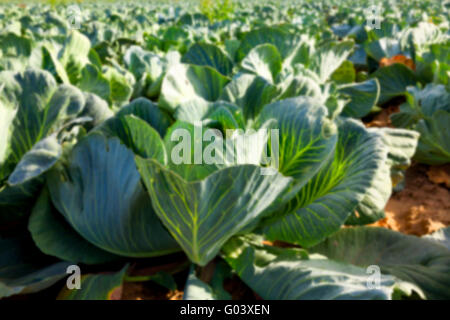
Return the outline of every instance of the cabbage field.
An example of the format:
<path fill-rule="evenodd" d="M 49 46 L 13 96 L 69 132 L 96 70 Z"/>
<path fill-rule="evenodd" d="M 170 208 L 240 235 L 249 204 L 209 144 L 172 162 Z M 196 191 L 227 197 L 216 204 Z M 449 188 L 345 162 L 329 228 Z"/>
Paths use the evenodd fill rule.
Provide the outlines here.
<path fill-rule="evenodd" d="M 235 0 L 143 1 L 126 2 L 0 1 L 0 299 L 138 300 L 155 299 L 215 300 L 450 299 L 450 0 L 297 0 L 239 1 Z"/>

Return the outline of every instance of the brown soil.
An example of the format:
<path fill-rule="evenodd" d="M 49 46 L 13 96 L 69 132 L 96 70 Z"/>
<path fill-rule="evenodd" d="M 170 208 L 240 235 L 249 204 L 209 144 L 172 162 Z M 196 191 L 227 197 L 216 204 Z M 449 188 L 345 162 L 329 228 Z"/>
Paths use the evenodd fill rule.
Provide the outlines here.
<path fill-rule="evenodd" d="M 447 165 L 437 166 L 431 166 L 427 172 L 427 175 L 429 179 L 433 182 L 437 184 L 445 184 L 446 188 L 450 188 L 450 164 L 445 164 Z"/>
<path fill-rule="evenodd" d="M 123 286 L 123 290 L 121 299 L 124 300 L 181 300 L 183 297 L 183 291 L 174 290 L 169 290 L 153 282 L 149 281 L 150 282 L 125 282 Z"/>
<path fill-rule="evenodd" d="M 390 117 L 391 114 L 399 112 L 399 106 L 396 102 L 395 104 L 387 106 L 388 107 L 384 108 L 370 119 L 371 121 L 367 123 L 366 122 L 366 127 L 390 127 L 392 128 L 393 126 L 391 122 Z"/>
<path fill-rule="evenodd" d="M 224 282 L 224 289 L 230 293 L 232 297 L 232 300 L 261 300 L 261 298 L 255 293 L 244 283 L 242 281 L 237 275 L 235 275 L 230 279 L 226 279 Z"/>
<path fill-rule="evenodd" d="M 373 225 L 379 226 L 405 233 L 419 236 L 431 233 L 439 229 L 450 225 L 450 191 L 446 185 L 448 186 L 450 173 L 450 166 L 430 167 L 419 164 L 415 164 L 406 171 L 405 182 L 405 188 L 401 191 L 393 194 L 385 207 L 386 217 Z"/>
<path fill-rule="evenodd" d="M 450 187 L 450 164 L 442 166 L 428 166 L 419 164 L 415 164 L 406 170 L 405 181 L 405 186 L 403 190 L 399 192 L 393 193 L 385 208 L 386 216 L 387 217 L 372 225 L 383 227 L 401 232 L 407 234 L 411 234 L 420 236 L 431 233 L 439 229 L 450 225 L 450 192 L 448 188 Z M 399 111 L 399 106 L 404 100 L 403 96 L 391 100 L 385 104 L 380 112 L 365 119 L 365 123 L 366 127 L 393 127 L 390 119 L 390 115 Z"/>
<path fill-rule="evenodd" d="M 183 287 L 187 277 L 190 263 L 184 254 L 175 254 L 170 256 L 157 259 L 150 259 L 147 261 L 137 261 L 136 263 L 132 264 L 127 274 L 132 277 L 149 276 L 155 275 L 159 272 L 165 272 L 172 275 L 179 288 Z M 183 292 L 178 290 L 170 290 L 160 285 L 153 281 L 137 282 L 129 282 L 125 281 L 122 287 L 122 291 L 121 300 L 181 300 L 183 297 Z"/>
<path fill-rule="evenodd" d="M 151 281 L 145 282 L 124 282 L 122 289 L 122 293 L 121 300 L 182 300 L 184 292 L 179 290 L 170 290 Z M 244 284 L 240 278 L 235 275 L 233 277 L 224 281 L 224 289 L 229 292 L 233 300 L 251 300 L 260 299 L 249 287 Z M 184 272 L 175 276 L 179 289 L 184 286 L 188 273 Z M 199 277 L 203 278 L 204 274 Z M 140 273 L 139 271 L 134 273 Z"/>

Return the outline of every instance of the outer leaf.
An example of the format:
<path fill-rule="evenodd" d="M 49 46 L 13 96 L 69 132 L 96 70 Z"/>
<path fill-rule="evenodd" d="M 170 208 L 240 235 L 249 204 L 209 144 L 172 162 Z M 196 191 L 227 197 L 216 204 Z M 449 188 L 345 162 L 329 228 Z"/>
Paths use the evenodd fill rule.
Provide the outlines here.
<path fill-rule="evenodd" d="M 258 119 L 258 123 L 262 124 L 268 121 L 273 121 L 271 128 L 279 130 L 279 165 L 278 170 L 286 176 L 292 176 L 298 188 L 303 185 L 314 176 L 332 152 L 336 143 L 336 127 L 334 123 L 327 118 L 327 110 L 325 106 L 315 102 L 312 98 L 306 97 L 299 97 L 279 101 L 265 106 Z"/>
<path fill-rule="evenodd" d="M 257 76 L 246 74 L 238 74 L 224 89 L 221 99 L 231 102 L 242 108 L 245 119 L 254 119 L 262 109 L 263 106 L 271 102 L 273 98 L 278 95 L 278 91 L 276 87 L 263 78 Z"/>
<path fill-rule="evenodd" d="M 270 44 L 262 44 L 252 49 L 246 57 L 242 60 L 241 65 L 244 70 L 262 77 L 271 83 L 274 83 L 277 76 L 280 72 L 282 68 L 282 59 L 276 47 Z"/>
<path fill-rule="evenodd" d="M 411 87 L 407 88 L 406 99 L 408 101 L 400 105 L 400 111 L 391 115 L 390 118 L 394 126 L 401 128 L 411 128 L 420 120 L 421 116 L 421 111 L 422 99 L 426 99 L 425 96 L 432 98 L 427 101 L 434 102 L 437 95 L 431 93 L 435 90 L 431 90 L 431 92 L 426 92 L 429 86 L 424 90 L 427 94 L 423 96 L 422 92 L 415 87 Z"/>
<path fill-rule="evenodd" d="M 283 62 L 283 68 L 288 69 L 296 65 L 300 64 L 304 65 L 308 65 L 315 53 L 315 39 L 310 37 L 306 34 L 302 34 L 300 38 L 295 40 L 294 46 L 292 50 L 287 57 L 286 56 Z"/>
<path fill-rule="evenodd" d="M 369 131 L 379 134 L 388 152 L 387 161 L 378 168 L 375 178 L 371 181 L 372 185 L 368 190 L 363 200 L 358 205 L 355 211 L 346 222 L 346 224 L 368 224 L 377 221 L 385 216 L 384 211 L 385 206 L 391 194 L 392 188 L 386 181 L 392 180 L 392 184 L 395 186 L 403 180 L 404 175 L 403 171 L 411 164 L 410 160 L 414 154 L 417 146 L 419 135 L 417 132 L 409 130 L 385 128 L 370 128 Z"/>
<path fill-rule="evenodd" d="M 437 110 L 430 119 L 420 119 L 415 128 L 415 129 L 420 132 L 421 136 L 415 157 L 416 160 L 422 163 L 437 165 L 444 164 L 450 162 L 450 128 L 448 125 L 450 122 L 450 112 L 442 110 Z"/>
<path fill-rule="evenodd" d="M 2 122 L 0 128 L 0 162 L 4 167 L 4 163 L 9 155 L 10 152 L 9 147 L 9 143 L 11 139 L 12 131 L 12 124 L 18 110 L 15 106 L 7 101 L 0 101 L 0 117 Z M 3 167 L 0 171 L 0 179 L 4 179 L 9 173 Z M 0 93 L 1 95 L 4 86 L 2 85 L 0 88 Z"/>
<path fill-rule="evenodd" d="M 225 49 L 225 50 L 232 61 L 235 61 L 236 59 L 236 54 L 241 42 L 239 40 L 235 39 L 225 39 L 224 43 Z"/>
<path fill-rule="evenodd" d="M 42 186 L 43 181 L 41 178 L 37 178 L 24 183 L 25 184 L 14 186 L 10 186 L 6 184 L 0 187 L 0 221 L 3 225 L 4 222 L 12 222 L 28 215 L 33 204 L 33 203 L 29 200 L 39 193 Z"/>
<path fill-rule="evenodd" d="M 76 263 L 95 264 L 109 262 L 120 258 L 93 245 L 84 239 L 66 222 L 64 218 L 52 205 L 48 190 L 45 188 L 42 192 L 34 208 L 29 220 L 28 228 L 35 243 L 43 253 L 54 256 L 66 261 L 71 261 Z"/>
<path fill-rule="evenodd" d="M 120 106 L 123 104 L 128 102 L 132 94 L 133 90 L 133 84 L 132 80 L 134 80 L 133 76 L 129 73 L 123 70 L 119 70 L 116 68 L 108 68 L 104 71 L 104 75 L 106 79 L 108 79 L 110 87 L 110 98 L 116 105 Z"/>
<path fill-rule="evenodd" d="M 152 160 L 145 160 L 136 156 L 136 162 L 153 202 L 158 216 L 192 261 L 197 264 L 204 266 L 217 255 L 222 245 L 231 237 L 256 220 L 262 217 L 267 209 L 286 188 L 290 180 L 278 174 L 261 176 L 261 168 L 253 165 L 244 165 L 226 168 L 213 173 L 203 180 L 190 182 L 186 182 L 181 177 Z"/>
<path fill-rule="evenodd" d="M 292 201 L 269 221 L 269 225 L 264 229 L 269 239 L 277 239 L 300 244 L 306 247 L 316 244 L 335 232 L 341 227 L 372 186 L 372 181 L 377 178 L 377 170 L 386 160 L 386 149 L 376 134 L 370 134 L 361 124 L 349 119 L 341 123 L 339 129 L 339 137 L 334 155 L 328 162 L 298 193 Z M 390 187 L 391 183 L 387 180 L 386 187 Z"/>
<path fill-rule="evenodd" d="M 1 38 L 1 43 L 0 50 L 3 52 L 4 56 L 23 56 L 27 57 L 31 55 L 32 47 L 33 46 L 32 39 L 25 37 L 21 37 L 13 33 L 9 32 L 10 33 L 2 34 Z"/>
<path fill-rule="evenodd" d="M 317 82 L 310 78 L 305 76 L 296 76 L 294 77 L 289 77 L 279 84 L 282 92 L 278 98 L 280 100 L 293 97 L 302 96 L 308 96 L 313 98 L 317 101 L 324 104 L 326 101 L 326 95 L 322 93 L 322 90 Z"/>
<path fill-rule="evenodd" d="M 225 257 L 227 261 L 238 274 L 240 278 L 264 299 L 277 300 L 316 300 L 383 299 L 391 299 L 395 294 L 403 292 L 410 294 L 412 286 L 401 282 L 391 276 L 381 275 L 379 288 L 368 288 L 368 275 L 363 268 L 327 259 L 319 255 L 308 255 L 305 251 L 296 249 L 283 249 L 265 246 L 252 245 L 239 239 L 233 239 L 224 247 Z"/>
<path fill-rule="evenodd" d="M 128 105 L 123 107 L 118 111 L 117 116 L 134 115 L 144 120 L 159 132 L 160 136 L 164 137 L 168 127 L 170 126 L 171 122 L 169 115 L 164 112 L 155 104 L 151 101 L 145 98 L 139 98 L 134 100 Z"/>
<path fill-rule="evenodd" d="M 155 158 L 163 164 L 167 163 L 167 157 L 163 143 L 157 131 L 150 126 L 147 122 L 135 116 L 126 115 L 124 116 L 117 116 L 108 120 L 100 129 L 109 135 L 118 137 L 123 143 L 137 155 L 146 158 Z"/>
<path fill-rule="evenodd" d="M 241 111 L 235 105 L 231 105 L 226 103 L 222 103 L 213 110 L 207 116 L 210 120 L 218 122 L 221 126 L 222 131 L 225 131 L 229 129 L 239 129 L 244 127 L 244 123 Z"/>
<path fill-rule="evenodd" d="M 379 61 L 383 58 L 390 58 L 394 56 L 402 53 L 399 41 L 395 39 L 387 38 L 382 38 L 382 39 L 375 41 L 369 43 L 366 47 L 366 51 L 368 55 L 377 61 Z"/>
<path fill-rule="evenodd" d="M 21 184 L 38 176 L 52 167 L 60 157 L 62 153 L 62 148 L 57 139 L 56 136 L 52 135 L 40 141 L 33 146 L 31 150 L 24 155 L 12 173 L 9 177 L 8 182 L 12 186 Z"/>
<path fill-rule="evenodd" d="M 226 129 L 236 129 L 244 127 L 244 121 L 242 115 L 242 110 L 237 106 L 233 104 L 219 100 L 219 101 L 211 103 L 209 102 L 192 101 L 188 103 L 181 105 L 177 110 L 175 117 L 178 121 L 183 121 L 194 124 L 194 123 L 203 121 L 206 122 L 210 120 L 218 122 L 222 127 L 224 133 Z"/>
<path fill-rule="evenodd" d="M 354 45 L 353 41 L 345 41 L 347 42 L 333 43 L 335 42 L 328 43 L 319 48 L 314 55 L 310 64 L 310 68 L 318 75 L 322 83 L 326 81 L 332 75 L 334 71 L 338 69 L 345 60 L 346 60 L 353 50 Z"/>
<path fill-rule="evenodd" d="M 33 40 L 25 36 L 20 36 L 20 30 L 17 34 L 10 32 L 6 32 L 5 27 L 1 30 L 4 31 L 0 36 L 0 54 L 1 58 L 0 65 L 0 70 L 12 70 L 21 71 L 25 70 L 30 63 L 30 59 L 32 55 L 33 51 Z"/>
<path fill-rule="evenodd" d="M 351 100 L 346 105 L 341 115 L 357 118 L 361 118 L 367 115 L 376 104 L 377 104 L 380 92 L 380 87 L 379 83 L 377 79 L 371 79 L 364 82 L 360 83 L 346 85 L 339 88 L 340 92 L 349 96 Z"/>
<path fill-rule="evenodd" d="M 107 119 L 113 116 L 113 112 L 105 101 L 96 95 L 91 93 L 85 92 L 84 95 L 86 102 L 83 111 L 79 116 L 85 116 L 92 119 L 91 127 L 95 127 Z"/>
<path fill-rule="evenodd" d="M 127 51 L 124 56 L 124 61 L 128 68 L 133 74 L 137 80 L 141 78 L 146 72 L 152 82 L 157 80 L 158 78 L 162 76 L 164 69 L 163 63 L 158 55 L 148 52 L 144 51 L 141 47 L 135 46 L 131 46 Z"/>
<path fill-rule="evenodd" d="M 443 44 L 448 43 L 448 34 L 444 34 L 440 29 L 440 28 L 433 23 L 424 21 L 419 23 L 416 27 L 410 29 L 402 36 L 409 40 L 415 45 L 417 53 L 420 55 L 426 50 L 426 48 L 433 44 Z"/>
<path fill-rule="evenodd" d="M 180 64 L 169 69 L 163 81 L 161 89 L 161 94 L 159 100 L 159 106 L 173 112 L 180 104 L 191 100 L 202 99 L 209 101 L 216 101 L 220 96 L 224 86 L 228 83 L 229 79 L 222 75 L 214 69 L 209 67 L 204 67 L 192 65 L 186 65 Z"/>
<path fill-rule="evenodd" d="M 365 268 L 370 265 L 378 265 L 382 273 L 391 274 L 401 279 L 415 284 L 422 289 L 428 299 L 448 299 L 450 294 L 449 290 L 450 284 L 450 253 L 448 249 L 441 245 L 428 240 L 406 235 L 386 229 L 380 228 L 361 227 L 344 229 L 329 238 L 324 242 L 313 248 L 312 251 L 323 254 L 334 260 L 351 263 Z"/>
<path fill-rule="evenodd" d="M 180 105 L 177 109 L 174 116 L 175 120 L 183 121 L 194 124 L 196 122 L 201 122 L 211 110 L 215 108 L 216 105 L 223 103 L 222 101 L 212 102 L 207 101 L 203 100 L 192 100 L 187 102 Z"/>
<path fill-rule="evenodd" d="M 54 171 L 49 177 L 49 186 L 52 199 L 56 207 L 63 215 L 72 227 L 84 238 L 93 244 L 109 252 L 124 256 L 139 257 L 155 256 L 170 253 L 178 250 L 176 243 L 164 229 L 153 212 L 150 199 L 144 190 L 140 180 L 140 176 L 133 161 L 133 153 L 119 142 L 117 138 L 108 139 L 98 134 L 93 134 L 79 142 L 73 149 L 68 162 L 68 167 L 65 173 Z"/>
<path fill-rule="evenodd" d="M 128 268 L 127 264 L 123 269 L 116 273 L 110 274 L 91 274 L 82 276 L 81 283 L 81 289 L 77 290 L 78 289 L 71 290 L 64 288 L 59 294 L 57 299 L 60 300 L 120 300 L 122 289 L 122 285 L 124 277 Z"/>
<path fill-rule="evenodd" d="M 377 78 L 380 84 L 380 92 L 379 103 L 382 104 L 386 102 L 390 99 L 397 96 L 404 95 L 408 86 L 414 85 L 416 81 L 416 77 L 413 71 L 403 64 L 396 63 L 389 66 L 380 68 L 370 76 L 374 78 Z"/>
<path fill-rule="evenodd" d="M 270 44 L 276 47 L 283 59 L 289 56 L 296 48 L 295 44 L 296 44 L 298 40 L 296 36 L 293 35 L 286 31 L 282 30 L 282 28 L 270 27 L 263 27 L 249 32 L 245 35 L 237 52 L 237 60 L 241 61 L 252 49 L 261 44 Z"/>
<path fill-rule="evenodd" d="M 395 175 L 399 170 L 407 168 L 411 163 L 411 159 L 415 153 L 417 147 L 420 134 L 415 131 L 403 129 L 381 128 L 371 128 L 370 131 L 380 134 L 384 143 L 388 149 L 388 159 L 387 164 L 391 169 L 392 174 Z"/>
<path fill-rule="evenodd" d="M 331 79 L 335 82 L 339 84 L 352 83 L 356 80 L 356 71 L 352 62 L 347 60 L 343 62 L 339 68 L 335 70 L 331 76 Z"/>
<path fill-rule="evenodd" d="M 394 125 L 398 127 L 409 128 L 416 130 L 421 134 L 415 159 L 422 163 L 433 164 L 444 164 L 450 161 L 450 147 L 447 142 L 450 135 L 449 127 L 444 123 L 448 122 L 450 113 L 450 95 L 443 85 L 428 84 L 424 89 L 413 87 L 408 88 L 407 99 L 407 103 L 400 105 L 400 112 L 392 115 L 391 119 Z"/>
<path fill-rule="evenodd" d="M 51 286 L 66 276 L 66 268 L 71 263 L 65 262 L 55 263 L 42 254 L 34 245 L 32 241 L 29 237 L 16 237 L 18 238 L 0 239 L 0 298 L 18 294 L 34 293 L 47 288 Z"/>
<path fill-rule="evenodd" d="M 52 166 L 59 156 L 58 146 L 49 140 L 36 144 L 41 140 L 78 116 L 85 105 L 84 97 L 81 91 L 74 87 L 66 85 L 57 86 L 51 74 L 45 71 L 30 69 L 22 73 L 1 72 L 0 77 L 2 84 L 0 90 L 0 113 L 6 117 L 4 135 L 0 143 L 0 180 L 6 180 L 18 163 L 22 161 L 12 177 L 10 182 L 18 187 L 0 187 L 0 205 L 11 204 L 16 205 L 32 197 L 39 186 L 39 181 L 32 181 L 46 170 Z M 46 147 L 51 147 L 51 154 L 46 152 L 50 149 Z M 30 181 L 23 185 L 19 183 Z M 21 158 L 29 151 L 25 158 Z M 35 150 L 30 151 L 34 146 Z"/>
<path fill-rule="evenodd" d="M 233 62 L 229 59 L 223 51 L 215 45 L 203 43 L 197 43 L 190 47 L 190 48 L 182 58 L 181 62 L 191 64 L 202 66 L 209 66 L 217 70 L 222 74 L 227 76 L 231 74 L 233 66 Z"/>
<path fill-rule="evenodd" d="M 63 65 L 72 84 L 78 83 L 80 79 L 81 75 L 81 71 L 83 68 L 89 61 L 88 57 L 91 47 L 89 39 L 84 35 L 80 33 L 76 30 L 72 30 L 68 38 L 66 38 L 63 49 L 59 53 L 58 57 L 62 65 Z"/>
<path fill-rule="evenodd" d="M 52 286 L 67 275 L 66 273 L 66 269 L 70 263 L 64 262 L 59 262 L 34 272 L 15 279 L 0 279 L 0 297 L 6 297 L 17 294 L 28 294 L 38 292 Z"/>
<path fill-rule="evenodd" d="M 424 117 L 431 117 L 436 111 L 440 110 L 444 110 L 450 112 L 450 92 L 442 85 L 429 84 L 421 90 L 417 88 L 408 88 L 409 93 L 413 96 L 407 101 L 411 103 L 415 109 L 419 109 Z"/>
<path fill-rule="evenodd" d="M 60 79 L 62 83 L 66 84 L 70 84 L 70 81 L 66 72 L 63 65 L 61 64 L 53 52 L 50 48 L 44 45 L 43 47 L 42 45 L 42 68 L 49 71 L 55 78 Z"/>
<path fill-rule="evenodd" d="M 51 129 L 60 125 L 65 121 L 69 120 L 78 114 L 82 109 L 84 105 L 84 99 L 82 93 L 74 87 L 63 85 L 58 88 L 52 76 L 47 72 L 35 70 L 28 70 L 23 73 L 4 72 L 0 73 L 0 78 L 4 85 L 1 92 L 0 101 L 2 109 L 11 105 L 17 106 L 14 119 L 10 124 L 9 130 L 10 134 L 9 141 L 10 147 L 5 147 L 6 153 L 1 164 L 0 173 L 0 178 L 5 178 L 10 174 L 13 168 L 20 160 L 22 156 L 34 146 L 39 140 L 47 135 Z M 11 118 L 11 109 L 5 109 Z"/>
<path fill-rule="evenodd" d="M 94 93 L 106 101 L 111 102 L 111 94 L 112 94 L 111 90 L 110 83 L 106 77 L 93 65 L 88 64 L 81 70 L 81 79 L 78 85 L 80 89 L 85 91 Z"/>
<path fill-rule="evenodd" d="M 176 50 L 176 59 L 170 59 L 175 54 L 168 53 L 164 59 L 153 53 L 145 51 L 140 46 L 131 46 L 124 55 L 124 61 L 131 73 L 134 75 L 137 82 L 142 84 L 142 88 L 135 87 L 135 95 L 138 96 L 144 94 L 149 97 L 156 97 L 159 95 L 163 78 L 167 69 L 170 65 L 179 63 L 179 54 Z"/>

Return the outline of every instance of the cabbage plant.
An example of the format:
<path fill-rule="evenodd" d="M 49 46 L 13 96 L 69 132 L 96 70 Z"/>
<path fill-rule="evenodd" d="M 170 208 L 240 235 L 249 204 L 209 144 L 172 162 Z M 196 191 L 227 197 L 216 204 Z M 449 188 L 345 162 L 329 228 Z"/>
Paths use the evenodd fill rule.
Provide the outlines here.
<path fill-rule="evenodd" d="M 412 158 L 428 164 L 448 163 L 448 64 L 445 47 L 449 32 L 441 4 L 428 3 L 432 23 L 411 4 L 386 6 L 389 16 L 379 29 L 364 29 L 364 6 L 344 1 L 336 9 L 323 2 L 299 6 L 281 2 L 276 5 L 240 3 L 230 20 L 211 21 L 189 4 L 178 6 L 151 3 L 110 6 L 87 4 L 79 31 L 68 28 L 63 8 L 0 6 L 0 17 L 15 17 L 0 20 L 0 292 L 0 298 L 38 292 L 53 286 L 62 287 L 58 299 L 117 299 L 124 281 L 152 280 L 173 290 L 178 287 L 170 273 L 136 277 L 134 268 L 141 263 L 157 263 L 181 256 L 188 264 L 177 264 L 176 271 L 189 271 L 184 288 L 184 299 L 231 299 L 223 284 L 225 279 L 236 276 L 263 299 L 450 299 L 450 266 L 449 227 L 422 238 L 368 225 L 385 217 L 385 207 L 394 187 L 400 182 Z M 367 128 L 361 120 L 400 95 L 408 99 L 391 118 L 396 128 Z M 61 281 L 79 267 L 82 273 L 81 290 L 70 290 Z"/>
<path fill-rule="evenodd" d="M 434 165 L 446 164 L 450 162 L 450 146 L 449 144 L 450 130 L 447 125 L 450 119 L 450 94 L 444 85 L 436 84 L 429 84 L 424 88 L 410 87 L 408 90 L 407 101 L 400 106 L 400 112 L 392 115 L 391 118 L 394 125 L 398 127 L 412 129 L 420 133 L 420 139 L 415 158 L 418 162 Z"/>
<path fill-rule="evenodd" d="M 45 254 L 70 263 L 97 264 L 114 261 L 125 261 L 129 258 L 162 256 L 182 250 L 193 264 L 203 268 L 215 259 L 225 259 L 242 280 L 264 298 L 394 298 L 415 293 L 422 297 L 441 297 L 439 293 L 429 292 L 428 281 L 446 280 L 446 274 L 432 270 L 444 267 L 448 250 L 438 243 L 375 228 L 354 228 L 355 234 L 339 230 L 356 211 L 355 223 L 364 216 L 377 215 L 387 200 L 383 195 L 391 183 L 388 157 L 401 147 L 388 146 L 381 132 L 365 129 L 358 121 L 342 118 L 329 119 L 327 107 L 306 96 L 282 100 L 264 106 L 253 123 L 243 121 L 243 110 L 229 103 L 216 103 L 225 116 L 209 122 L 214 125 L 217 141 L 229 139 L 219 134 L 221 129 L 232 123 L 255 127 L 279 128 L 279 166 L 268 176 L 260 171 L 269 168 L 262 161 L 263 149 L 245 159 L 246 163 L 176 164 L 170 159 L 177 144 L 170 138 L 177 128 L 183 128 L 188 132 L 195 132 L 197 124 L 178 120 L 172 124 L 168 114 L 146 99 L 138 99 L 79 139 L 46 175 L 46 184 L 30 216 L 28 228 L 35 244 Z M 415 279 L 414 275 L 395 266 L 402 263 L 404 251 L 393 249 L 391 258 L 396 256 L 398 260 L 388 261 L 382 270 L 381 287 L 375 290 L 366 287 L 365 266 L 378 263 L 377 254 L 385 254 L 386 245 L 375 246 L 364 261 L 343 260 L 333 250 L 327 251 L 324 243 L 330 237 L 341 237 L 344 245 L 355 245 L 351 237 L 357 236 L 362 245 L 372 237 L 382 242 L 397 237 L 408 245 L 415 245 L 415 241 L 426 247 L 427 259 L 419 255 L 411 257 L 412 269 L 421 268 L 426 280 Z M 221 297 L 217 290 L 197 279 L 195 267 L 187 283 L 187 298 L 206 298 L 195 295 L 197 285 L 206 288 L 210 298 Z M 29 292 L 33 281 L 50 283 L 55 276 L 55 264 L 37 270 L 40 281 L 33 279 L 22 292 Z M 304 249 L 284 249 L 264 246 L 261 239 L 280 240 L 299 245 Z M 281 284 L 286 277 L 306 281 L 307 285 L 294 286 L 287 297 Z M 263 283 L 265 278 L 281 280 L 279 289 L 265 292 Z M 111 285 L 116 286 L 127 275 L 123 270 L 115 277 L 111 276 Z M 13 279 L 6 281 L 6 295 L 18 290 Z M 260 261 L 260 249 L 267 257 Z M 95 281 L 92 275 L 83 281 Z M 313 281 L 318 276 L 322 282 Z"/>

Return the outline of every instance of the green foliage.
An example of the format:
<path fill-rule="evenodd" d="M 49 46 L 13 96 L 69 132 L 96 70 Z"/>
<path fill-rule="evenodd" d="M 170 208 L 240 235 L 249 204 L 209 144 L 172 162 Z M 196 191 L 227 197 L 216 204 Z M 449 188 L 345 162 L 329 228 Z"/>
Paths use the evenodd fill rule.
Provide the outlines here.
<path fill-rule="evenodd" d="M 223 284 L 226 279 L 237 276 L 264 299 L 397 299 L 406 296 L 433 299 L 449 298 L 450 276 L 448 228 L 423 238 L 365 226 L 381 219 L 394 186 L 400 182 L 412 159 L 432 165 L 450 162 L 448 13 L 439 1 L 398 0 L 396 5 L 384 0 L 385 16 L 380 29 L 368 29 L 365 18 L 369 0 L 267 1 L 198 0 L 97 3 L 83 2 L 79 10 L 69 11 L 67 1 L 0 5 L 0 297 L 37 292 L 54 285 L 67 276 L 66 266 L 78 263 L 83 265 L 82 290 L 61 290 L 60 299 L 117 299 L 124 281 L 153 281 L 172 290 L 183 289 L 185 299 L 231 299 Z M 404 97 L 406 101 L 390 119 L 397 128 L 367 128 L 361 120 Z M 172 253 L 184 253 L 187 261 L 166 272 L 143 274 L 134 272 L 139 263 L 157 263 Z M 367 287 L 367 267 L 379 266 L 379 288 Z M 172 276 L 173 270 L 186 272 L 191 267 L 184 290 Z M 267 241 L 283 241 L 298 249 L 267 246 Z"/>
<path fill-rule="evenodd" d="M 234 6 L 233 1 L 235 0 L 200 0 L 199 8 L 202 13 L 207 16 L 210 21 L 219 21 L 231 18 L 234 10 Z"/>

